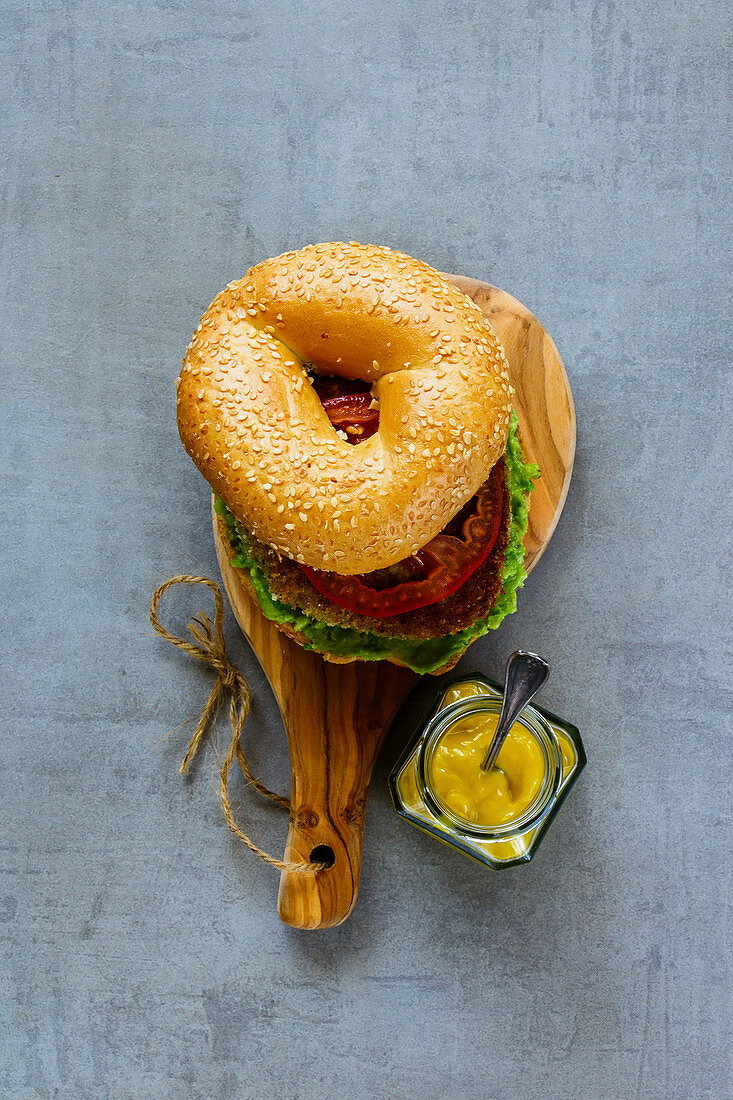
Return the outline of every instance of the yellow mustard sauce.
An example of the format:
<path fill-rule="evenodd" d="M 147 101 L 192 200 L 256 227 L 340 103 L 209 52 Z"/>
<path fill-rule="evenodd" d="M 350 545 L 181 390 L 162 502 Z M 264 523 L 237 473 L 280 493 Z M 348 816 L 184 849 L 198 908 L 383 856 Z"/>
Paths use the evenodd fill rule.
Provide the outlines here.
<path fill-rule="evenodd" d="M 441 702 L 441 708 L 462 700 L 485 694 L 485 692 L 478 683 L 471 681 L 465 681 L 453 685 L 446 691 Z"/>
<path fill-rule="evenodd" d="M 551 819 L 543 818 L 529 828 L 518 823 L 526 815 L 532 821 L 538 821 L 533 807 L 552 810 L 554 805 L 572 785 L 586 761 L 577 729 L 578 743 L 562 726 L 561 720 L 545 712 L 525 716 L 526 722 L 515 723 L 497 761 L 501 771 L 488 776 L 480 768 L 498 719 L 501 696 L 483 680 L 465 679 L 446 688 L 430 719 L 390 777 L 395 806 L 411 822 L 490 867 L 497 868 L 529 860 Z M 423 739 L 429 728 L 451 704 L 482 696 L 490 706 L 454 719 L 436 742 Z M 451 812 L 452 821 L 437 816 L 432 800 Z M 552 750 L 548 761 L 544 754 L 553 738 L 562 760 Z M 543 724 L 550 727 L 548 741 L 541 735 Z M 549 783 L 554 789 L 549 802 L 545 801 Z M 491 835 L 500 826 L 504 832 L 501 837 Z M 563 773 L 558 777 L 555 770 L 559 762 Z"/>
<path fill-rule="evenodd" d="M 485 694 L 484 690 L 481 685 L 473 681 L 463 681 L 452 686 L 447 690 L 441 702 L 441 707 L 446 707 L 455 702 Z M 559 729 L 555 726 L 555 731 L 562 755 L 563 761 L 563 771 L 564 777 L 574 767 L 577 761 L 577 754 L 571 740 Z"/>
<path fill-rule="evenodd" d="M 536 799 L 542 787 L 545 771 L 545 756 L 536 738 L 518 721 L 513 725 L 498 755 L 495 767 L 487 772 L 481 767 L 498 721 L 498 714 L 484 713 L 466 716 L 455 721 L 441 737 L 433 749 L 429 766 L 430 784 L 441 802 L 458 817 L 471 824 L 489 828 L 505 825 L 522 816 Z"/>

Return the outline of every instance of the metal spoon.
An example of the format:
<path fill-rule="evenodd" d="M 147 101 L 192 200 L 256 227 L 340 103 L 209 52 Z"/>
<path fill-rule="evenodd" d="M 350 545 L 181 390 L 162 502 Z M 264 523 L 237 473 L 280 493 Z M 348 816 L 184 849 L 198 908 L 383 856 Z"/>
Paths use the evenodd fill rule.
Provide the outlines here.
<path fill-rule="evenodd" d="M 538 655 L 525 651 L 517 651 L 510 656 L 506 664 L 503 702 L 497 727 L 481 766 L 483 770 L 488 771 L 494 766 L 498 754 L 511 727 L 521 712 L 534 696 L 549 675 L 549 665 Z"/>

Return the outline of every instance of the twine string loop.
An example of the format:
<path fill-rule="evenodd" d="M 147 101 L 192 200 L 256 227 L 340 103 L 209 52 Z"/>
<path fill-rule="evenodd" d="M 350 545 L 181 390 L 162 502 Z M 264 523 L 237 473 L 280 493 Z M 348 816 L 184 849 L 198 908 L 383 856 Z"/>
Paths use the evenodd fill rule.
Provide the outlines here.
<path fill-rule="evenodd" d="M 193 658 L 210 666 L 216 674 L 216 680 L 199 718 L 180 767 L 181 774 L 187 774 L 206 734 L 212 728 L 219 707 L 228 695 L 231 738 L 220 772 L 219 794 L 224 814 L 230 830 L 255 854 L 266 863 L 282 871 L 316 871 L 320 866 L 312 863 L 284 861 L 270 855 L 253 842 L 234 821 L 228 790 L 230 768 L 235 758 L 247 782 L 261 794 L 287 810 L 291 807 L 289 799 L 273 791 L 255 777 L 248 765 L 242 745 L 241 738 L 252 701 L 252 692 L 243 674 L 228 660 L 223 632 L 224 618 L 224 602 L 219 584 L 207 577 L 184 574 L 169 578 L 154 591 L 150 606 L 150 623 L 157 634 Z M 171 633 L 160 621 L 159 610 L 161 599 L 168 590 L 178 584 L 207 586 L 213 593 L 215 601 L 215 615 L 213 625 L 207 612 L 200 612 L 188 621 L 187 628 L 194 641 Z"/>

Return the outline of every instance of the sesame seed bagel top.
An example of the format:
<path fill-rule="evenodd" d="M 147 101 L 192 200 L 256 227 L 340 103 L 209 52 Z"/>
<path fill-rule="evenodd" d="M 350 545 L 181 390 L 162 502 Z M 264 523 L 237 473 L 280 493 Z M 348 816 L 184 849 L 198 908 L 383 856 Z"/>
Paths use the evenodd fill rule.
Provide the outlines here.
<path fill-rule="evenodd" d="M 188 349 L 178 384 L 178 425 L 183 444 L 197 466 L 236 517 L 263 542 L 302 564 L 349 575 L 386 567 L 417 551 L 439 532 L 477 490 L 503 452 L 509 425 L 511 392 L 504 353 L 492 329 L 474 303 L 427 265 L 390 249 L 353 243 L 318 244 L 262 262 L 218 295 L 202 319 Z M 380 407 L 379 432 L 355 447 L 337 435 L 310 382 L 304 363 L 323 373 L 367 380 Z"/>

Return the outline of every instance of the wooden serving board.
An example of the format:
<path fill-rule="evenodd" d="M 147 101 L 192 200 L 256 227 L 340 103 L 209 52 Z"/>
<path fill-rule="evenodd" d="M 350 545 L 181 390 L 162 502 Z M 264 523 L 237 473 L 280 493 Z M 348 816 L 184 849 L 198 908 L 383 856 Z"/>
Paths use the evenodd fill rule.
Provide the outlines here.
<path fill-rule="evenodd" d="M 410 671 L 385 662 L 333 664 L 299 646 L 264 618 L 240 570 L 233 569 L 218 517 L 214 514 L 214 538 L 223 580 L 236 617 L 269 680 L 282 714 L 289 745 L 292 779 L 290 821 L 284 859 L 320 863 L 333 861 L 330 867 L 316 871 L 282 872 L 277 910 L 284 923 L 303 929 L 321 929 L 342 923 L 354 907 L 359 883 L 364 815 L 372 771 L 388 725 L 418 677 Z M 525 543 L 527 572 L 533 569 L 550 540 L 563 507 L 572 471 L 576 437 L 574 407 L 566 372 L 551 337 L 533 315 L 510 294 L 476 280 L 450 275 L 449 279 L 479 305 L 491 323 L 506 351 L 525 454 L 541 468 L 542 475 L 530 497 L 529 526 Z"/>

